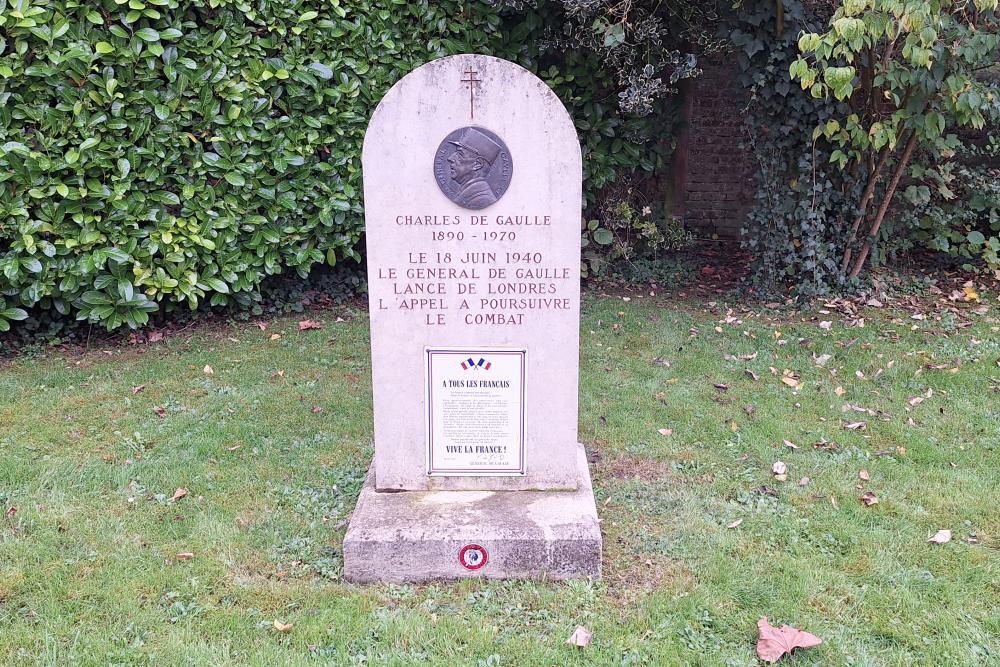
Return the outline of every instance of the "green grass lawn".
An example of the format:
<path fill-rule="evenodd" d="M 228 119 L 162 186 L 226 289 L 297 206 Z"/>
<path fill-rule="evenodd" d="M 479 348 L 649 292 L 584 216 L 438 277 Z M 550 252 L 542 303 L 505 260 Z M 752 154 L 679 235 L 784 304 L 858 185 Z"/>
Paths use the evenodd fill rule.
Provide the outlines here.
<path fill-rule="evenodd" d="M 0 520 L 0 663 L 33 664 L 658 665 L 755 665 L 756 620 L 761 616 L 818 634 L 825 643 L 784 660 L 787 665 L 1000 665 L 1000 342 L 996 302 L 967 329 L 953 316 L 913 320 L 908 312 L 871 311 L 862 329 L 816 310 L 779 316 L 633 294 L 633 298 L 587 296 L 582 324 L 580 434 L 590 453 L 605 541 L 605 578 L 596 582 L 509 582 L 360 587 L 339 582 L 341 539 L 372 450 L 367 318 L 365 312 L 312 312 L 325 328 L 300 332 L 293 318 L 273 320 L 265 332 L 253 324 L 205 324 L 147 344 L 20 359 L 0 365 L 0 512 L 16 506 L 16 513 Z M 593 643 L 582 651 L 563 644 L 578 623 L 593 631 Z M 938 546 L 927 541 L 939 528 L 952 530 L 952 542 Z M 771 466 L 780 459 L 788 466 L 788 481 L 776 481 Z M 870 489 L 880 502 L 868 508 L 858 498 Z M 279 633 L 274 620 L 294 626 Z"/>

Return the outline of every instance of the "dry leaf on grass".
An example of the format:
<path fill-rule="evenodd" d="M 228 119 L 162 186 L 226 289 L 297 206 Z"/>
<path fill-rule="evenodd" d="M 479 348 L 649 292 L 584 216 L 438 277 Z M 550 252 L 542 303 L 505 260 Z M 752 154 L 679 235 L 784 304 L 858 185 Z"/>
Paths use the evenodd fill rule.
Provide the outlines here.
<path fill-rule="evenodd" d="M 147 336 L 147 342 L 152 343 L 158 342 L 163 340 L 164 334 L 160 332 L 150 332 Z"/>
<path fill-rule="evenodd" d="M 910 397 L 907 402 L 911 407 L 914 407 L 933 396 L 933 389 L 929 387 L 926 393 L 927 394 Z"/>
<path fill-rule="evenodd" d="M 301 331 L 317 329 L 323 329 L 323 324 L 317 321 L 307 320 L 303 320 L 298 323 L 299 330 Z"/>
<path fill-rule="evenodd" d="M 203 369 L 204 374 L 209 375 L 214 375 L 214 371 L 212 367 L 209 365 L 205 365 Z"/>
<path fill-rule="evenodd" d="M 870 481 L 870 472 L 866 469 L 861 469 L 858 474 L 859 478 L 864 481 Z"/>
<path fill-rule="evenodd" d="M 837 387 L 836 387 L 834 391 L 837 396 L 842 396 L 847 393 L 845 389 L 843 387 L 839 386 Z"/>
<path fill-rule="evenodd" d="M 816 356 L 813 360 L 815 365 L 819 367 L 823 367 L 832 359 L 832 355 L 828 354 L 821 354 L 823 355 Z"/>
<path fill-rule="evenodd" d="M 668 436 L 672 435 L 673 431 L 672 429 L 662 428 L 657 431 L 660 435 L 664 436 Z"/>
<path fill-rule="evenodd" d="M 194 558 L 194 552 L 182 552 L 175 555 L 178 561 L 183 561 L 190 560 Z"/>
<path fill-rule="evenodd" d="M 581 648 L 588 646 L 591 642 L 592 638 L 592 633 L 582 625 L 578 625 L 574 631 L 566 641 L 565 643 Z"/>
<path fill-rule="evenodd" d="M 310 409 L 312 413 L 319 413 L 323 411 L 323 408 L 320 406 L 314 406 Z"/>
<path fill-rule="evenodd" d="M 942 529 L 929 538 L 929 542 L 936 544 L 944 544 L 950 542 L 952 536 L 952 532 L 946 529 Z"/>
<path fill-rule="evenodd" d="M 767 617 L 763 617 L 757 622 L 759 634 L 756 650 L 758 657 L 766 662 L 774 663 L 786 654 L 797 648 L 808 648 L 817 646 L 822 643 L 822 639 L 814 635 L 786 625 L 776 628 L 769 624 Z"/>
<path fill-rule="evenodd" d="M 863 430 L 867 428 L 867 422 L 850 422 L 852 423 L 845 424 L 844 428 L 848 430 Z"/>
<path fill-rule="evenodd" d="M 166 411 L 164 407 L 160 406 L 155 406 L 153 409 L 154 413 L 158 416 L 162 418 L 166 417 Z"/>
<path fill-rule="evenodd" d="M 736 528 L 743 523 L 744 518 L 740 518 L 727 525 L 728 530 L 729 529 L 734 529 Z"/>
<path fill-rule="evenodd" d="M 270 337 L 270 341 L 275 341 L 281 339 L 281 334 L 276 333 L 272 333 Z"/>
<path fill-rule="evenodd" d="M 786 439 L 783 439 L 783 444 L 787 447 L 791 449 L 799 449 L 799 447 L 791 441 Z"/>
<path fill-rule="evenodd" d="M 291 623 L 284 623 L 277 619 L 273 620 L 273 628 L 279 632 L 286 633 L 292 630 L 295 624 Z"/>
<path fill-rule="evenodd" d="M 810 483 L 811 479 L 811 478 L 807 477 L 803 477 L 798 482 L 799 486 L 806 486 Z"/>
<path fill-rule="evenodd" d="M 188 490 L 182 487 L 178 487 L 170 499 L 175 502 L 180 499 L 188 495 Z"/>
<path fill-rule="evenodd" d="M 138 385 L 132 387 L 132 394 L 135 395 L 143 391 L 146 385 Z"/>
<path fill-rule="evenodd" d="M 832 321 L 822 321 L 819 323 L 819 327 L 824 330 L 830 330 L 832 326 Z"/>
<path fill-rule="evenodd" d="M 864 505 L 869 507 L 878 504 L 879 502 L 874 492 L 870 491 L 865 491 L 860 498 Z"/>

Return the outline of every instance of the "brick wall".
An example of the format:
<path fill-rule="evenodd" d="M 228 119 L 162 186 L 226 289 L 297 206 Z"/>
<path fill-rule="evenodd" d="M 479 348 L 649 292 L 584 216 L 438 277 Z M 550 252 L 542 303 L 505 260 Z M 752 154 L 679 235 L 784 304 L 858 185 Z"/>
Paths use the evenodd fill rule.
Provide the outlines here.
<path fill-rule="evenodd" d="M 724 238 L 738 238 L 744 217 L 752 202 L 754 167 L 752 155 L 740 145 L 745 139 L 742 114 L 747 102 L 747 92 L 738 84 L 734 63 L 708 63 L 702 62 L 703 75 L 695 79 L 686 90 L 685 114 L 688 119 L 686 135 L 682 140 L 678 150 L 683 153 L 675 163 L 675 169 L 684 172 L 675 174 L 675 187 L 679 195 L 676 210 L 684 219 L 687 226 L 699 235 L 717 235 Z"/>

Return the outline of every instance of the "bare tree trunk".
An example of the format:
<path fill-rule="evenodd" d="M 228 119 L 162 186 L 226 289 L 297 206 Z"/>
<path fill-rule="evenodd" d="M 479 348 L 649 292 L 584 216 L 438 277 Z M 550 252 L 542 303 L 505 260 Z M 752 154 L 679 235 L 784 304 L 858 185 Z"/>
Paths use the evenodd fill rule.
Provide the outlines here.
<path fill-rule="evenodd" d="M 880 227 L 886 215 L 897 188 L 915 149 L 917 142 L 917 132 L 913 130 L 908 141 L 888 187 L 877 215 L 860 250 L 849 277 L 854 278 L 862 271 Z"/>
<path fill-rule="evenodd" d="M 879 153 L 878 159 L 869 176 L 869 180 L 867 184 L 861 200 L 859 212 L 852 225 L 849 236 L 845 245 L 845 250 L 840 269 L 840 273 L 846 273 L 849 266 L 853 252 L 853 245 L 857 237 L 858 231 L 867 213 L 868 207 L 874 196 L 878 178 L 890 154 L 888 143 Z"/>

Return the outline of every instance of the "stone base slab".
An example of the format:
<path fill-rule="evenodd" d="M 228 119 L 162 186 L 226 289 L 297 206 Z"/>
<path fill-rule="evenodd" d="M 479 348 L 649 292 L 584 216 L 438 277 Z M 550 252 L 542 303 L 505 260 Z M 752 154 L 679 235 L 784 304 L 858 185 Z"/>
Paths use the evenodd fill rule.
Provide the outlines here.
<path fill-rule="evenodd" d="M 602 540 L 584 447 L 579 444 L 576 460 L 579 487 L 573 491 L 415 491 L 384 493 L 375 492 L 374 469 L 370 470 L 350 521 L 343 545 L 344 576 L 349 582 L 419 582 L 480 577 L 497 579 L 520 578 L 565 579 L 583 577 L 600 577 Z"/>

